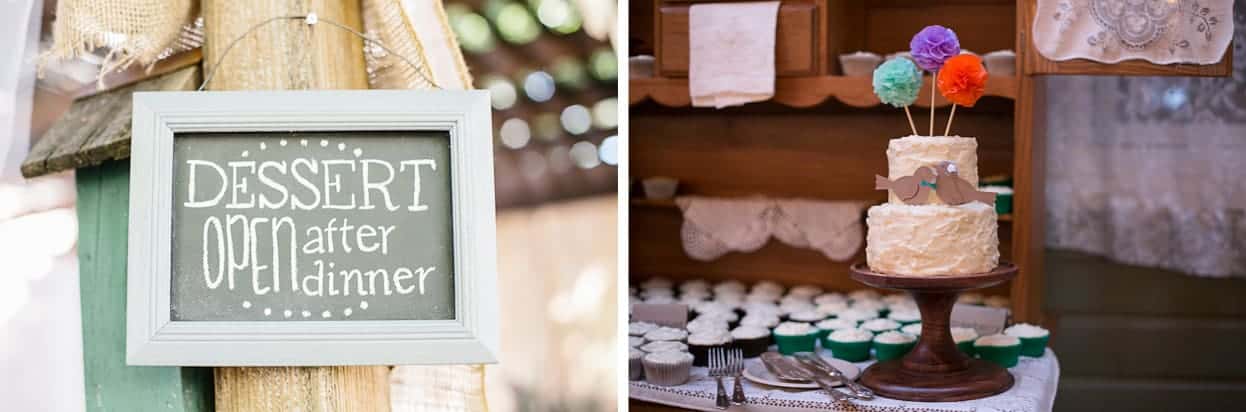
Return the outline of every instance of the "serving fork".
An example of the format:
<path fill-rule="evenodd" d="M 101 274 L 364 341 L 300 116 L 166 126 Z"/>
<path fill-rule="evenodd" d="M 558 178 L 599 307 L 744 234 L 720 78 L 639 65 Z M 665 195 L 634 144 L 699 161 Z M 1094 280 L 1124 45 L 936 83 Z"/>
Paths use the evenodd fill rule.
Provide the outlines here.
<path fill-rule="evenodd" d="M 717 409 L 723 410 L 731 406 L 723 383 L 723 379 L 729 372 L 726 355 L 723 348 L 714 347 L 716 348 L 709 348 L 708 357 L 709 376 L 715 378 L 717 385 L 717 391 L 715 399 Z"/>
<path fill-rule="evenodd" d="M 736 348 L 729 351 L 728 368 L 734 379 L 734 385 L 731 403 L 735 405 L 743 405 L 746 401 L 746 399 L 741 381 L 744 367 L 744 361 L 742 349 Z"/>

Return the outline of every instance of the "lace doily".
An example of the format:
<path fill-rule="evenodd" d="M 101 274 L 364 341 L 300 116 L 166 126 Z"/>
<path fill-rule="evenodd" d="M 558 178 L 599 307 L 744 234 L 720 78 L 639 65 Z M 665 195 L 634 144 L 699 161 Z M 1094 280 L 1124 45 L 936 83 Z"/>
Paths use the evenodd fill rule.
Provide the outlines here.
<path fill-rule="evenodd" d="M 836 202 L 799 199 L 775 199 L 761 198 L 733 199 L 689 196 L 676 199 L 685 219 L 681 229 L 681 238 L 684 250 L 692 258 L 704 261 L 714 260 L 730 252 L 753 252 L 764 246 L 772 236 L 790 246 L 817 250 L 833 261 L 846 261 L 856 254 L 864 240 L 864 231 L 861 219 L 864 204 L 859 202 Z"/>
<path fill-rule="evenodd" d="M 1233 0 L 1039 0 L 1033 25 L 1033 41 L 1039 52 L 1050 60 L 1087 59 L 1105 63 L 1114 63 L 1129 59 L 1141 59 L 1158 64 L 1184 63 L 1211 64 L 1220 61 L 1233 35 Z"/>
<path fill-rule="evenodd" d="M 1049 348 L 1042 358 L 1021 357 L 1019 364 L 1010 370 L 1016 381 L 1013 387 L 999 395 L 969 401 L 932 403 L 903 401 L 881 397 L 868 401 L 857 400 L 833 403 L 827 394 L 819 390 L 795 390 L 770 387 L 743 380 L 747 403 L 742 410 L 776 412 L 813 410 L 843 412 L 957 412 L 964 411 L 987 412 L 1017 412 L 1050 411 L 1054 403 L 1060 373 L 1058 359 Z M 673 387 L 663 387 L 640 381 L 630 381 L 629 398 L 703 411 L 715 411 L 714 402 L 716 391 L 716 381 L 708 376 L 707 368 L 694 367 L 688 383 Z M 874 362 L 868 361 L 855 364 L 863 370 Z M 728 379 L 723 383 L 729 385 L 734 382 Z M 747 362 L 758 362 L 754 359 Z"/>

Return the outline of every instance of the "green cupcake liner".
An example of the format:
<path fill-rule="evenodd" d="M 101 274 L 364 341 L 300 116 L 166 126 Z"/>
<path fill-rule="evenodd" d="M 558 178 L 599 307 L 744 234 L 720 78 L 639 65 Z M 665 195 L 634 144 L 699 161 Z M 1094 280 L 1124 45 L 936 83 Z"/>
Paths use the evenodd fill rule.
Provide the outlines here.
<path fill-rule="evenodd" d="M 1003 367 L 1008 368 L 1015 367 L 1018 363 L 1022 345 L 1021 344 L 1010 346 L 975 346 L 974 349 L 981 359 L 995 363 Z"/>
<path fill-rule="evenodd" d="M 1048 340 L 1050 335 L 1033 338 L 1020 337 L 1021 345 L 1021 355 L 1032 357 L 1040 357 L 1044 355 Z"/>
<path fill-rule="evenodd" d="M 816 334 L 816 340 L 821 340 L 826 338 L 832 331 L 833 330 L 820 329 L 820 328 L 816 331 L 815 336 Z"/>
<path fill-rule="evenodd" d="M 875 356 L 879 362 L 884 361 L 901 358 L 905 355 L 915 346 L 916 342 L 912 342 L 897 344 L 873 342 L 873 346 L 875 351 Z"/>
<path fill-rule="evenodd" d="M 823 347 L 829 349 L 832 353 L 832 357 L 851 362 L 858 362 L 868 360 L 870 357 L 871 341 L 851 342 L 838 342 L 827 338 L 822 341 Z"/>
<path fill-rule="evenodd" d="M 973 340 L 969 340 L 957 343 L 956 344 L 957 348 L 963 353 L 971 357 L 975 356 L 976 352 L 974 348 Z"/>
<path fill-rule="evenodd" d="M 773 336 L 780 353 L 787 355 L 791 355 L 798 352 L 811 352 L 815 351 L 817 338 L 817 332 L 804 335 L 799 335 L 793 336 L 774 334 Z"/>

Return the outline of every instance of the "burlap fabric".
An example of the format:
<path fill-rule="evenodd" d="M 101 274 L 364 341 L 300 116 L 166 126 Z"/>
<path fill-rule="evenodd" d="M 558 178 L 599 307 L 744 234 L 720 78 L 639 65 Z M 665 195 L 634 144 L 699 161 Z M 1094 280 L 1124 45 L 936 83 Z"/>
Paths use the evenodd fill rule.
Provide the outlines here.
<path fill-rule="evenodd" d="M 191 23 L 195 15 L 197 2 L 189 0 L 61 0 L 57 3 L 56 18 L 53 24 L 53 46 L 40 56 L 40 67 L 59 60 L 76 58 L 101 48 L 107 48 L 108 52 L 101 66 L 100 75 L 116 70 L 123 69 L 136 62 L 148 65 L 165 56 L 170 45 L 176 42 L 184 27 Z"/>

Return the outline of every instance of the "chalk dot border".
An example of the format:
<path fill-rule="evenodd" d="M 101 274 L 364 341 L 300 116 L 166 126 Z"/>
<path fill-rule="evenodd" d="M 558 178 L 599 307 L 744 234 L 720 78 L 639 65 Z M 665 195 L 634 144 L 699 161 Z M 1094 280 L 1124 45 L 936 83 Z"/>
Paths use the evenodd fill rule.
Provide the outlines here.
<path fill-rule="evenodd" d="M 275 309 L 271 306 L 266 306 L 261 309 L 249 300 L 244 300 L 240 306 L 245 310 L 257 309 L 266 317 L 276 317 L 293 318 L 297 315 L 301 315 L 302 318 L 312 318 L 315 314 L 312 310 L 306 309 L 297 310 L 286 308 L 281 308 Z M 340 312 L 342 317 L 351 317 L 355 312 L 356 306 L 361 310 L 368 310 L 370 303 L 366 300 L 360 300 L 358 304 L 343 308 L 339 311 L 330 310 L 323 310 L 318 315 L 323 319 L 330 319 L 338 312 Z"/>
<path fill-rule="evenodd" d="M 363 152 L 362 148 L 349 146 L 345 141 L 335 143 L 337 150 L 341 152 L 347 152 L 358 158 L 362 156 Z M 333 147 L 330 139 L 321 139 L 318 146 L 331 150 Z M 306 138 L 299 138 L 299 145 L 305 147 L 311 147 L 311 142 Z M 258 143 L 259 151 L 265 151 L 270 147 L 264 140 Z M 282 138 L 278 140 L 278 146 L 285 147 L 290 144 L 289 139 Z M 252 155 L 251 150 L 243 150 L 240 154 L 241 157 L 246 158 Z"/>

